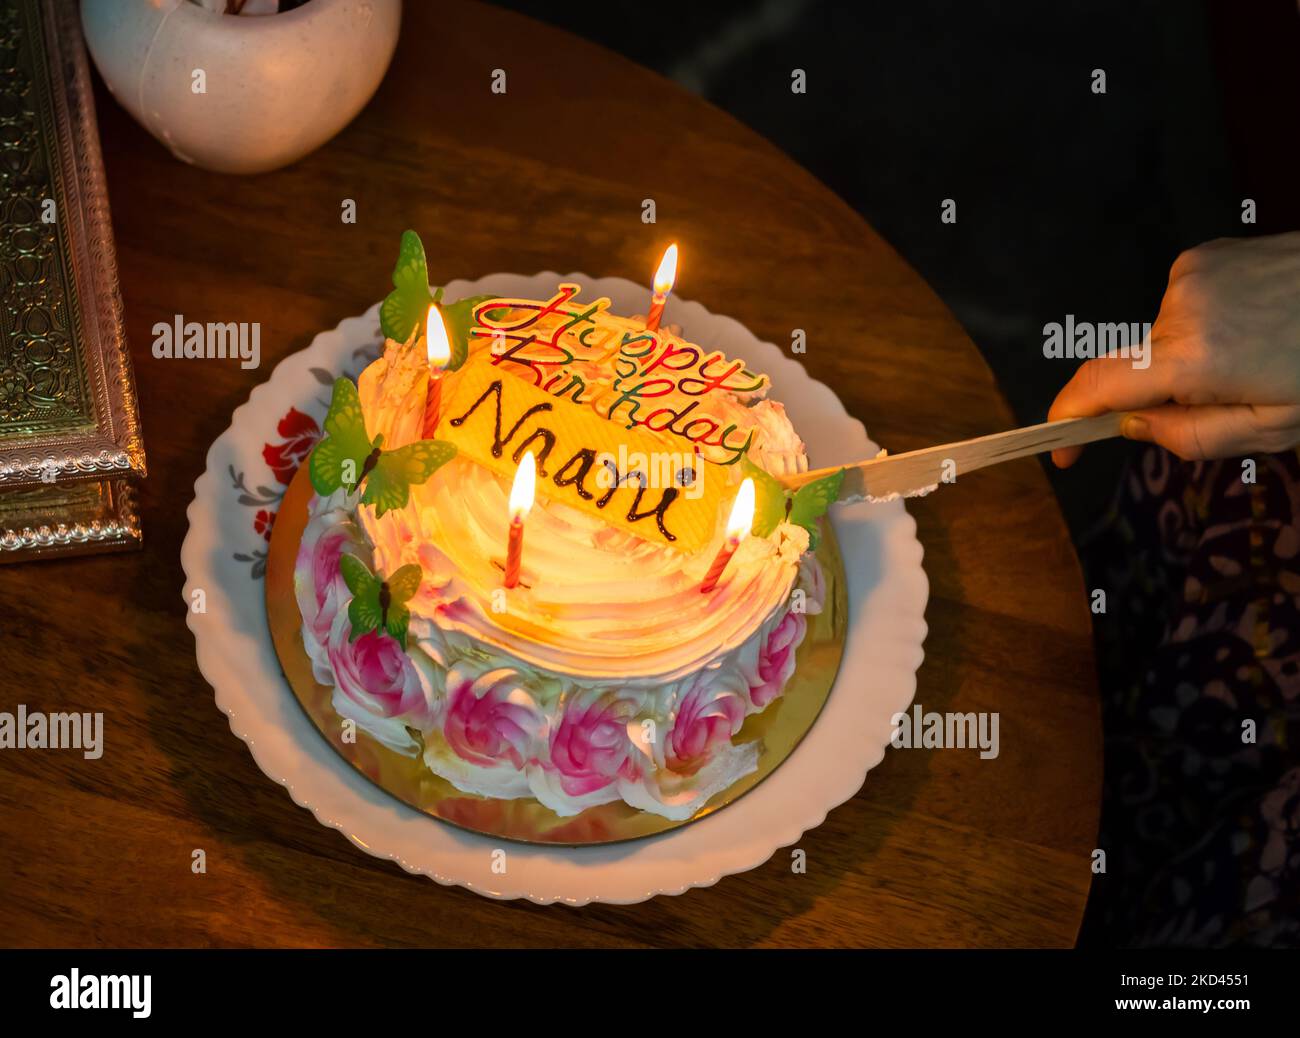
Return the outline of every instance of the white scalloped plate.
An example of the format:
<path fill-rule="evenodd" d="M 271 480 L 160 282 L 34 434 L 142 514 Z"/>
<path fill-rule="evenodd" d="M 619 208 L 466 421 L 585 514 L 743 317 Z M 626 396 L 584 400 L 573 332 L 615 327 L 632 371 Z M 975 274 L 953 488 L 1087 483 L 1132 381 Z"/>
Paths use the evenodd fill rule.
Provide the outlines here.
<path fill-rule="evenodd" d="M 793 755 L 765 781 L 730 806 L 688 826 L 633 843 L 577 848 L 506 844 L 450 827 L 396 801 L 352 768 L 315 731 L 281 674 L 266 626 L 262 581 L 256 577 L 266 546 L 260 530 L 283 490 L 263 455 L 263 445 L 286 439 L 276 428 L 291 407 L 320 422 L 328 403 L 325 378 L 343 371 L 354 376 L 380 343 L 376 307 L 317 336 L 308 348 L 286 358 L 233 414 L 231 426 L 213 443 L 188 512 L 190 527 L 181 551 L 187 607 L 198 589 L 205 591 L 206 612 L 187 611 L 198 663 L 235 735 L 246 742 L 260 768 L 322 823 L 337 829 L 362 849 L 447 885 L 457 884 L 487 896 L 580 905 L 592 902 L 632 903 L 715 883 L 724 876 L 752 869 L 823 821 L 828 811 L 855 794 L 888 745 L 892 715 L 907 708 L 913 698 L 926 628 L 923 617 L 929 591 L 914 523 L 901 502 L 834 506 L 832 516 L 847 571 L 849 610 L 847 643 L 836 684 L 820 717 Z M 772 344 L 759 341 L 738 322 L 672 296 L 664 320 L 681 323 L 687 337 L 771 374 L 774 397 L 784 402 L 817 467 L 857 460 L 877 453 L 862 424 L 848 415 L 834 393 Z M 611 297 L 615 313 L 644 312 L 648 290 L 624 279 L 547 272 L 531 277 L 503 274 L 447 285 L 447 299 L 482 293 L 547 299 L 562 280 L 582 284 L 584 298 Z M 498 847 L 506 851 L 504 873 L 492 871 Z"/>

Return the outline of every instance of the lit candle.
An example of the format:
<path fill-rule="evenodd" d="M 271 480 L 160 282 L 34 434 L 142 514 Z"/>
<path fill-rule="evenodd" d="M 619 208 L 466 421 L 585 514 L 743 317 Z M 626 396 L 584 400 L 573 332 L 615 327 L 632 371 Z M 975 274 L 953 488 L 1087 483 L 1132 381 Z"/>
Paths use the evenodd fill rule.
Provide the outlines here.
<path fill-rule="evenodd" d="M 440 414 L 441 386 L 446 366 L 451 356 L 450 344 L 444 322 L 436 305 L 431 303 L 427 316 L 425 340 L 429 367 L 422 438 L 426 439 L 433 438 Z"/>
<path fill-rule="evenodd" d="M 736 497 L 727 525 L 726 538 L 711 566 L 700 588 L 701 593 L 708 593 L 715 588 L 729 561 L 736 551 L 744 537 L 749 533 L 753 519 L 755 504 L 755 490 L 752 478 L 745 478 Z"/>
<path fill-rule="evenodd" d="M 516 472 L 509 499 L 509 528 L 504 588 L 514 588 L 519 581 L 523 539 L 524 518 L 533 504 L 535 485 L 535 461 L 533 453 L 529 450 L 524 456 Z"/>
<path fill-rule="evenodd" d="M 654 279 L 651 306 L 647 317 L 646 328 L 650 331 L 658 330 L 667 297 L 674 284 L 677 272 L 678 250 L 676 243 L 672 243 L 665 252 Z"/>

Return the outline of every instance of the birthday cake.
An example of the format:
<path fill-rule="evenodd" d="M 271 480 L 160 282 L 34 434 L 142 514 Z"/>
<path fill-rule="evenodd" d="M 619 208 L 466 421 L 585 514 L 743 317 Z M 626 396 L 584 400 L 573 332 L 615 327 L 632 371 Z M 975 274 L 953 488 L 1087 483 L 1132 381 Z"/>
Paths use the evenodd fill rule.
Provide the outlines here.
<path fill-rule="evenodd" d="M 309 461 L 313 495 L 293 574 L 303 645 L 339 716 L 469 794 L 502 799 L 533 798 L 561 816 L 615 800 L 670 819 L 685 819 L 758 766 L 759 745 L 735 739 L 747 717 L 771 708 L 789 684 L 809 617 L 823 609 L 824 579 L 813 551 L 821 515 L 839 488 L 833 477 L 789 495 L 780 479 L 808 469 L 803 443 L 763 374 L 645 320 L 614 315 L 607 299 L 581 299 L 581 286 L 561 283 L 547 300 L 483 297 L 448 302 L 429 290 L 419 238 L 406 232 L 391 294 L 380 310 L 387 341 L 356 382 L 337 380 L 323 438 Z"/>

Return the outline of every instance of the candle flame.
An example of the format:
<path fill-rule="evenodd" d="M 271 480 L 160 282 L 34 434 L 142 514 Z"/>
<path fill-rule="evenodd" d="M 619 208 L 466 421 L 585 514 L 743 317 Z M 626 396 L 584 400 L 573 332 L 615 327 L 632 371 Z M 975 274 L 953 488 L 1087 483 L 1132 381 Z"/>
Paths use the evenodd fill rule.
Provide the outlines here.
<path fill-rule="evenodd" d="M 749 533 L 753 520 L 755 508 L 755 490 L 753 478 L 746 478 L 741 485 L 732 508 L 727 525 L 727 537 L 732 540 L 739 541 Z"/>
<path fill-rule="evenodd" d="M 525 453 L 516 472 L 509 499 L 509 510 L 511 521 L 520 521 L 532 507 L 535 491 L 536 468 L 534 454 L 530 451 Z"/>
<path fill-rule="evenodd" d="M 444 321 L 436 305 L 430 304 L 426 324 L 426 345 L 429 364 L 440 369 L 445 367 L 451 358 L 450 344 Z"/>
<path fill-rule="evenodd" d="M 676 278 L 678 262 L 678 247 L 676 243 L 668 245 L 654 278 L 653 289 L 655 294 L 661 296 L 667 295 L 673 287 Z"/>

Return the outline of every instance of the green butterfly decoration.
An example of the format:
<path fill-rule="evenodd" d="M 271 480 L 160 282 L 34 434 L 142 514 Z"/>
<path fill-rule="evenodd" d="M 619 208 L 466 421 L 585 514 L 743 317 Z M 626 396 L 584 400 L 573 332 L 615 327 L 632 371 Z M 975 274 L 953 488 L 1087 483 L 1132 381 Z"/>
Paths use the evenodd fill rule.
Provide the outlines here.
<path fill-rule="evenodd" d="M 792 494 L 773 476 L 751 461 L 747 456 L 741 459 L 742 471 L 755 482 L 756 499 L 754 520 L 751 529 L 753 534 L 764 537 L 770 535 L 783 520 L 787 520 L 806 529 L 810 536 L 810 546 L 815 549 L 819 543 L 820 535 L 817 521 L 837 499 L 844 476 L 843 469 L 802 486 Z"/>
<path fill-rule="evenodd" d="M 421 567 L 415 563 L 402 566 L 386 582 L 371 573 L 366 564 L 353 555 L 345 553 L 340 556 L 340 570 L 347 586 L 353 595 L 348 611 L 351 628 L 350 641 L 354 641 L 363 634 L 382 628 L 405 649 L 410 616 L 410 611 L 406 604 L 418 590 L 422 577 Z"/>
<path fill-rule="evenodd" d="M 385 298 L 380 308 L 381 329 L 386 337 L 404 342 L 426 317 L 430 303 L 437 301 L 437 297 L 429 290 L 426 254 L 419 236 L 412 230 L 405 230 L 401 236 L 398 260 L 392 276 L 394 290 Z"/>
<path fill-rule="evenodd" d="M 820 530 L 817 521 L 838 498 L 845 471 L 841 469 L 836 472 L 804 485 L 794 492 L 790 499 L 788 517 L 789 521 L 806 529 L 810 536 L 810 547 L 816 548 L 820 540 Z"/>
<path fill-rule="evenodd" d="M 382 450 L 382 434 L 372 440 L 366 430 L 357 387 L 347 377 L 335 380 L 330 407 L 324 423 L 325 436 L 312 451 L 309 463 L 310 478 L 315 491 L 324 498 L 344 486 L 351 495 L 364 480 L 366 486 L 360 503 L 375 506 L 377 517 L 408 504 L 410 486 L 424 483 L 432 473 L 456 455 L 456 446 L 441 440 L 421 440 L 395 450 Z"/>
<path fill-rule="evenodd" d="M 401 236 L 398 259 L 392 278 L 394 288 L 380 306 L 381 329 L 386 337 L 405 343 L 414 331 L 423 327 L 431 303 L 438 303 L 448 334 L 451 350 L 448 370 L 458 370 L 467 359 L 469 333 L 473 324 L 473 312 L 478 305 L 496 297 L 489 295 L 467 297 L 451 304 L 443 304 L 443 288 L 430 292 L 426 254 L 419 235 L 408 229 Z"/>

